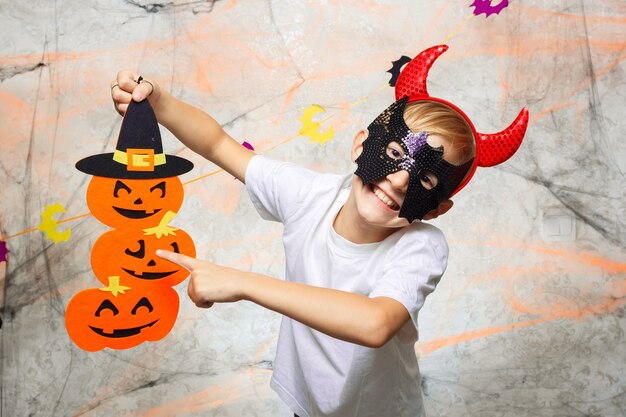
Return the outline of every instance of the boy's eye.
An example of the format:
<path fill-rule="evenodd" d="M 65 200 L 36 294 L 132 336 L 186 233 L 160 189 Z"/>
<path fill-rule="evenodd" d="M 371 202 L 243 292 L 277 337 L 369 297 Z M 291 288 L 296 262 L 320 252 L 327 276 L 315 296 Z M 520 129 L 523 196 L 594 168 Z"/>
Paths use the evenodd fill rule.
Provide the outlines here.
<path fill-rule="evenodd" d="M 438 183 L 438 179 L 433 172 L 426 170 L 424 170 L 419 173 L 419 177 L 421 184 L 426 190 L 430 190 L 436 187 Z"/>
<path fill-rule="evenodd" d="M 404 158 L 405 154 L 403 148 L 396 142 L 392 142 L 387 146 L 386 151 L 386 153 L 388 157 L 394 160 L 400 159 Z"/>

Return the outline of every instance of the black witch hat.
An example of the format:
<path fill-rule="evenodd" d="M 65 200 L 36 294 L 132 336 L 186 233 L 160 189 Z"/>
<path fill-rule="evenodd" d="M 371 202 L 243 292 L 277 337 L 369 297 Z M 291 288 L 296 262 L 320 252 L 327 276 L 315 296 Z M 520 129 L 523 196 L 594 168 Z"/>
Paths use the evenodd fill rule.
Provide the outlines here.
<path fill-rule="evenodd" d="M 171 177 L 181 175 L 193 169 L 193 163 L 183 158 L 173 155 L 166 155 L 163 151 L 162 142 L 157 120 L 153 110 L 147 99 L 137 103 L 131 100 L 122 123 L 115 152 L 89 156 L 77 162 L 75 166 L 80 171 L 92 175 L 111 178 L 130 179 L 146 179 Z"/>

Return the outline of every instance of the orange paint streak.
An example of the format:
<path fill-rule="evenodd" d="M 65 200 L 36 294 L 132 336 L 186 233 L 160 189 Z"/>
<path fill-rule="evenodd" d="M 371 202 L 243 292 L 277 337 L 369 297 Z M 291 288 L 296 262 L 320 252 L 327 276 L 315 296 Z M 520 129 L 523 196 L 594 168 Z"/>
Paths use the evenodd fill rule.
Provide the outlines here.
<path fill-rule="evenodd" d="M 597 267 L 609 273 L 613 273 L 626 272 L 626 263 L 611 260 L 589 252 L 560 249 L 540 246 L 532 246 L 527 248 L 538 253 L 565 258 L 568 262 L 575 263 L 579 263 L 592 266 Z"/>
<path fill-rule="evenodd" d="M 253 364 L 259 363 L 263 355 L 275 344 L 279 334 L 276 333 L 266 340 L 265 343 L 260 343 L 259 347 L 256 352 L 254 356 Z M 255 366 L 251 366 L 247 369 L 249 374 L 254 374 L 265 370 L 259 369 L 258 370 Z"/>
<path fill-rule="evenodd" d="M 289 87 L 286 94 L 281 107 L 278 113 L 278 117 L 272 120 L 272 125 L 276 126 L 280 125 L 285 113 L 292 102 L 294 97 L 298 90 L 301 84 L 299 81 L 294 83 L 291 87 Z"/>
<path fill-rule="evenodd" d="M 531 251 L 547 257 L 549 261 L 541 265 L 529 267 L 523 266 L 517 267 L 508 265 L 495 269 L 484 274 L 473 277 L 463 285 L 454 289 L 448 298 L 446 304 L 451 304 L 460 298 L 471 288 L 484 283 L 484 288 L 494 290 L 493 284 L 486 284 L 500 282 L 505 288 L 497 290 L 499 294 L 504 294 L 512 309 L 519 313 L 548 315 L 555 314 L 570 315 L 566 312 L 579 308 L 577 305 L 551 304 L 530 304 L 517 299 L 514 294 L 515 287 L 520 278 L 527 281 L 532 280 L 535 286 L 535 293 L 538 297 L 544 293 L 544 278 L 556 270 L 586 273 L 590 272 L 597 273 L 597 268 L 605 273 L 610 274 L 626 272 L 626 264 L 589 252 L 556 248 L 539 245 L 525 245 L 521 243 L 465 241 L 455 241 L 474 247 L 479 245 L 513 249 L 513 251 Z M 440 332 L 447 321 L 447 317 L 453 314 L 453 309 L 446 308 L 440 320 Z M 612 293 L 617 293 L 616 297 L 621 297 L 626 291 L 622 289 L 626 284 L 611 284 L 619 286 Z M 587 296 L 582 295 L 577 298 L 585 300 Z M 593 296 L 591 291 L 588 296 Z M 607 292 L 604 297 L 609 297 Z M 584 284 L 580 289 L 584 290 Z"/>
<path fill-rule="evenodd" d="M 138 410 L 134 412 L 136 417 L 165 417 L 190 414 L 215 409 L 234 402 L 238 399 L 244 397 L 244 393 L 240 389 L 246 382 L 242 375 L 236 375 L 229 380 L 184 397 L 164 405 L 152 408 L 143 412 Z"/>
<path fill-rule="evenodd" d="M 391 3 L 381 3 L 377 1 L 367 0 L 352 0 L 348 2 L 348 3 L 365 13 L 369 15 L 378 16 L 382 15 L 384 16 L 394 12 L 402 7 L 401 5 L 394 5 Z M 341 1 L 332 1 L 333 6 L 337 6 L 346 2 L 345 0 Z"/>
<path fill-rule="evenodd" d="M 223 10 L 227 10 L 237 5 L 238 1 L 239 0 L 230 0 L 225 4 L 223 6 Z"/>
<path fill-rule="evenodd" d="M 454 290 L 450 297 L 450 301 L 455 301 L 471 287 L 481 284 L 501 280 L 503 276 L 511 279 L 516 276 L 522 276 L 522 277 L 535 274 L 538 275 L 548 272 L 550 269 L 546 267 L 513 267 L 505 266 L 493 270 L 486 274 L 481 275 L 477 275 L 460 287 Z"/>
<path fill-rule="evenodd" d="M 568 98 L 576 94 L 580 91 L 586 88 L 595 80 L 603 75 L 607 73 L 616 66 L 620 64 L 626 57 L 626 53 L 625 53 L 607 65 L 603 68 L 593 74 L 593 77 L 588 77 L 587 80 L 583 81 L 578 87 L 573 90 L 571 94 Z M 626 42 L 622 46 L 622 51 L 626 46 Z"/>
<path fill-rule="evenodd" d="M 572 107 L 576 108 L 577 113 L 579 110 L 579 104 L 575 102 L 569 102 L 557 104 L 542 111 L 534 113 L 530 116 L 530 121 L 536 121 L 555 112 L 568 108 Z"/>
<path fill-rule="evenodd" d="M 226 239 L 206 244 L 204 248 L 207 250 L 212 250 L 230 248 L 238 247 L 248 242 L 254 242 L 256 246 L 263 247 L 267 247 L 269 244 L 282 236 L 282 231 L 277 231 L 277 232 L 266 234 L 248 235 L 243 239 Z"/>
<path fill-rule="evenodd" d="M 0 90 L 0 124 L 3 126 L 11 126 L 11 129 L 5 128 L 1 129 L 0 136 L 0 142 L 2 143 L 4 152 L 12 152 L 16 147 L 18 143 L 28 142 L 28 133 L 30 129 L 30 125 L 28 120 L 23 116 L 32 114 L 34 107 L 16 96 L 7 92 Z M 18 120 L 22 120 L 29 126 L 25 126 L 21 129 L 13 123 Z"/>
<path fill-rule="evenodd" d="M 626 263 L 612 260 L 590 252 L 573 250 L 561 249 L 547 246 L 537 245 L 527 245 L 520 242 L 516 243 L 512 243 L 509 241 L 490 241 L 492 242 L 458 239 L 450 239 L 451 242 L 472 246 L 480 245 L 481 246 L 491 246 L 501 248 L 513 249 L 531 251 L 552 256 L 564 258 L 572 264 L 583 264 L 598 267 L 607 272 L 613 273 L 620 272 L 626 272 Z"/>
<path fill-rule="evenodd" d="M 426 36 L 436 32 L 441 26 L 441 20 L 446 18 L 446 13 L 448 9 L 450 2 L 445 2 L 443 6 L 439 7 L 433 14 L 431 19 L 429 19 L 429 24 L 421 30 L 419 32 L 423 34 L 416 43 L 415 50 L 418 52 L 424 49 L 424 45 L 430 44 L 428 40 L 426 40 Z M 443 39 L 447 39 L 447 37 Z"/>
<path fill-rule="evenodd" d="M 213 87 L 207 79 L 203 66 L 199 66 L 196 70 L 196 78 L 195 76 L 196 83 L 195 87 L 200 91 L 208 94 L 213 92 Z"/>
<path fill-rule="evenodd" d="M 415 345 L 418 352 L 420 357 L 422 358 L 437 350 L 477 339 L 512 330 L 542 323 L 551 320 L 548 318 L 542 318 L 519 323 L 491 327 L 472 331 L 453 336 L 436 339 L 424 342 L 419 342 Z"/>
<path fill-rule="evenodd" d="M 605 25 L 608 23 L 622 24 L 626 23 L 626 18 L 622 18 L 609 15 L 605 16 L 581 15 L 552 11 L 550 10 L 523 6 L 522 2 L 518 7 L 525 9 L 519 13 L 525 15 L 529 19 L 537 19 L 540 15 L 543 16 L 560 17 L 569 20 L 585 20 L 586 22 L 591 24 L 596 23 L 601 25 Z"/>
<path fill-rule="evenodd" d="M 593 315 L 605 315 L 611 313 L 626 303 L 626 282 L 622 282 L 621 287 L 622 293 L 620 297 L 606 299 L 606 302 L 596 305 L 582 308 L 569 310 L 565 308 L 560 309 L 561 311 L 549 314 L 543 317 L 523 322 L 485 328 L 467 332 L 457 335 L 448 337 L 440 338 L 425 342 L 416 344 L 416 349 L 422 358 L 439 349 L 456 345 L 466 342 L 520 328 L 527 327 L 559 319 L 570 319 L 579 321 Z"/>

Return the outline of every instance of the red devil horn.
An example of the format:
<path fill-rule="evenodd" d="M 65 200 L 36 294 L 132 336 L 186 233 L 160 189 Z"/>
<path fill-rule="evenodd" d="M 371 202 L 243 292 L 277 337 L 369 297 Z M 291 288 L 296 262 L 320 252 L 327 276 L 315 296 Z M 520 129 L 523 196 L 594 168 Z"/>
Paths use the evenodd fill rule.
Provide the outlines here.
<path fill-rule="evenodd" d="M 448 49 L 448 45 L 437 45 L 425 50 L 416 56 L 412 61 L 408 63 L 399 75 L 395 88 L 396 101 L 406 96 L 411 97 L 418 95 L 423 96 L 429 96 L 427 89 L 427 79 L 428 73 L 435 60 Z"/>
<path fill-rule="evenodd" d="M 477 162 L 478 166 L 484 167 L 488 167 L 500 164 L 510 158 L 518 149 L 523 139 L 528 125 L 529 113 L 527 109 L 523 108 L 513 122 L 504 130 L 500 132 L 492 134 L 488 134 L 478 133 L 477 148 L 477 154 L 478 158 Z"/>

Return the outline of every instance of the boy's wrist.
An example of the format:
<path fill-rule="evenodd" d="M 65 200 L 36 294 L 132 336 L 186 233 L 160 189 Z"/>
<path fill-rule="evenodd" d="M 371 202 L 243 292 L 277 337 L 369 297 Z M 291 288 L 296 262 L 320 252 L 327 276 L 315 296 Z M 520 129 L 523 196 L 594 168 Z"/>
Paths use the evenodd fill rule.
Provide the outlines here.
<path fill-rule="evenodd" d="M 238 292 L 240 296 L 241 300 L 250 301 L 254 301 L 255 288 L 258 284 L 259 280 L 262 276 L 258 274 L 251 272 L 236 270 L 237 277 L 236 277 L 238 288 Z"/>
<path fill-rule="evenodd" d="M 157 94 L 156 90 L 151 96 L 147 97 L 150 101 L 156 116 L 159 123 L 164 125 L 164 122 L 166 118 L 167 106 L 167 101 L 172 97 L 166 91 L 162 91 L 159 87 Z M 157 97 L 153 97 L 156 93 Z"/>

